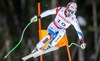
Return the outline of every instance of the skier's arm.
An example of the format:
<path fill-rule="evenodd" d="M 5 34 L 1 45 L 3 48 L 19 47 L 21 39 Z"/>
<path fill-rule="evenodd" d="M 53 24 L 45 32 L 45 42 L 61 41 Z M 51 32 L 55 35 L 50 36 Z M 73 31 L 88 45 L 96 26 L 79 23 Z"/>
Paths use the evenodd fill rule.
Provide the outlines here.
<path fill-rule="evenodd" d="M 47 16 L 49 15 L 56 14 L 56 10 L 55 12 L 56 9 L 53 9 L 45 11 L 38 16 L 34 15 L 36 16 L 32 17 L 30 21 L 32 22 L 36 22 L 37 20 Z M 36 20 L 34 20 L 35 17 Z"/>
<path fill-rule="evenodd" d="M 38 16 L 40 18 L 42 18 L 53 14 L 57 14 L 58 12 L 62 7 L 58 7 L 50 10 L 45 11 Z"/>
<path fill-rule="evenodd" d="M 74 22 L 73 23 L 72 25 L 74 26 L 74 27 L 78 35 L 78 37 L 80 41 L 84 41 L 84 37 L 82 32 L 78 23 Z"/>
<path fill-rule="evenodd" d="M 75 21 L 73 21 L 72 24 L 74 27 L 78 35 L 78 37 L 80 41 L 80 47 L 83 49 L 85 49 L 86 45 L 84 41 L 84 36 L 81 29 L 80 28 L 80 27 L 77 20 Z"/>
<path fill-rule="evenodd" d="M 30 22 L 31 21 L 32 22 L 36 22 L 38 19 L 40 19 L 47 16 L 54 14 L 58 14 L 57 13 L 61 8 L 62 7 L 58 7 L 50 10 L 45 11 L 38 16 L 35 15 L 35 16 L 31 18 Z M 34 17 L 36 18 L 37 20 L 32 20 L 35 18 Z"/>
<path fill-rule="evenodd" d="M 54 14 L 56 14 L 56 8 L 53 9 L 45 11 L 42 13 L 40 15 L 41 18 Z"/>

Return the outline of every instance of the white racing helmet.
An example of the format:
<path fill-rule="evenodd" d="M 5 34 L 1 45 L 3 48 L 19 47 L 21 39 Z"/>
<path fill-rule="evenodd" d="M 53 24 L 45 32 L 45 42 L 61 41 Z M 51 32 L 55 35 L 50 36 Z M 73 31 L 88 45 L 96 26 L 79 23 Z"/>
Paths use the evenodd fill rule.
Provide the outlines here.
<path fill-rule="evenodd" d="M 73 2 L 71 2 L 67 4 L 67 9 L 66 9 L 69 13 L 74 14 L 76 13 L 77 9 L 77 4 Z"/>

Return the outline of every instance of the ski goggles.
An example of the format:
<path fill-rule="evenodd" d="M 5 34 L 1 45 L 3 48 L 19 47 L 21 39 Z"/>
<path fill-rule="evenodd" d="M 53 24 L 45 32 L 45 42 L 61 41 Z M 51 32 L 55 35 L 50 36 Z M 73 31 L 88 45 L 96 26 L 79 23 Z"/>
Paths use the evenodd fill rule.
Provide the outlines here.
<path fill-rule="evenodd" d="M 72 14 L 74 14 L 74 11 L 70 9 L 68 9 L 68 12 Z"/>

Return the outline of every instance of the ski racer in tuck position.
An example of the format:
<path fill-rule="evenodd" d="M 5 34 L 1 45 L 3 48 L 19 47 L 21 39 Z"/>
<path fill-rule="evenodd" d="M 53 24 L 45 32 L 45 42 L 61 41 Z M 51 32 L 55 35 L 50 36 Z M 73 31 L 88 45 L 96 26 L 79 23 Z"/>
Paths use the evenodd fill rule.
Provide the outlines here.
<path fill-rule="evenodd" d="M 45 11 L 38 16 L 34 16 L 38 19 L 43 18 L 50 15 L 56 14 L 56 16 L 54 20 L 50 23 L 47 29 L 48 33 L 36 46 L 32 52 L 33 53 L 37 51 L 38 50 L 45 50 L 42 48 L 45 43 L 49 40 L 51 40 L 48 45 L 47 47 L 51 47 L 55 46 L 60 39 L 66 34 L 66 29 L 71 25 L 73 25 L 76 31 L 80 42 L 80 46 L 83 46 L 85 48 L 86 47 L 86 43 L 84 41 L 84 36 L 81 29 L 80 28 L 78 21 L 75 14 L 77 10 L 77 4 L 73 2 L 71 2 L 67 4 L 67 7 L 60 7 L 62 6 L 49 10 Z M 38 20 L 34 20 L 34 21 L 32 19 L 30 20 L 34 22 L 35 22 Z"/>

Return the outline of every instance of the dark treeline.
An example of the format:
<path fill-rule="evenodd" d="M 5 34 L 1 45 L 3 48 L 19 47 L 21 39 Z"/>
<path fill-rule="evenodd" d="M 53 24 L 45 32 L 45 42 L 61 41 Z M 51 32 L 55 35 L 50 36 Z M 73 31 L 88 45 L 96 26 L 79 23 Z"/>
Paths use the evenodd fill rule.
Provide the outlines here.
<path fill-rule="evenodd" d="M 11 49 L 12 48 L 19 42 L 22 32 L 25 27 L 30 21 L 30 20 L 33 16 L 38 14 L 37 9 L 37 5 L 39 1 L 41 4 L 41 12 L 45 11 L 46 10 L 54 8 L 60 6 L 66 6 L 68 2 L 72 1 L 77 3 L 78 7 L 78 10 L 76 14 L 80 24 L 82 30 L 84 34 L 85 41 L 87 45 L 86 49 L 84 50 L 81 49 L 75 46 L 72 46 L 70 49 L 72 60 L 73 61 L 100 61 L 100 26 L 100 8 L 99 10 L 100 4 L 100 0 L 0 0 L 0 61 L 2 61 L 4 57 Z M 23 40 L 19 46 L 7 57 L 8 58 L 3 61 L 22 61 L 21 57 L 28 55 L 33 49 L 38 42 L 39 40 L 38 30 L 39 26 L 38 27 L 38 22 L 37 22 L 30 25 L 25 32 Z M 68 57 L 66 47 L 62 47 L 64 48 L 61 48 L 57 51 L 53 52 L 43 55 L 43 61 L 68 61 Z M 76 32 L 73 27 L 74 26 L 70 26 L 66 31 L 67 31 L 68 41 L 69 39 L 69 44 L 73 42 L 79 43 L 79 41 Z M 42 24 L 42 29 L 46 29 L 49 24 L 53 19 L 56 16 L 52 15 L 50 16 L 48 16 L 42 19 L 41 18 Z M 39 57 L 35 59 L 32 58 L 26 61 L 39 61 Z"/>

